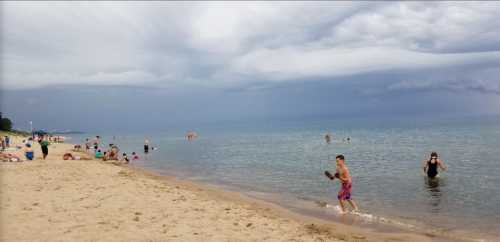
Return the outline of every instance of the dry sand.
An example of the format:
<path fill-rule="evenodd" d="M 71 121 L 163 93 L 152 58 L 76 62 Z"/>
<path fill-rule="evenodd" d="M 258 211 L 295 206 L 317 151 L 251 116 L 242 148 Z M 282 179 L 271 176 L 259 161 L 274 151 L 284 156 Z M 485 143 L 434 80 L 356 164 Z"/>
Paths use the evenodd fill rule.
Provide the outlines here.
<path fill-rule="evenodd" d="M 49 157 L 41 161 L 39 145 L 35 143 L 34 147 L 36 160 L 17 163 L 11 162 L 0 162 L 0 241 L 429 241 L 428 237 L 415 234 L 391 233 L 380 233 L 361 228 L 301 216 L 274 205 L 249 198 L 237 193 L 223 191 L 207 186 L 179 180 L 171 177 L 160 176 L 124 165 L 117 165 L 95 160 L 62 160 L 62 154 L 71 150 L 72 144 L 52 144 L 49 148 Z M 14 144 L 20 144 L 20 137 L 15 137 Z"/>

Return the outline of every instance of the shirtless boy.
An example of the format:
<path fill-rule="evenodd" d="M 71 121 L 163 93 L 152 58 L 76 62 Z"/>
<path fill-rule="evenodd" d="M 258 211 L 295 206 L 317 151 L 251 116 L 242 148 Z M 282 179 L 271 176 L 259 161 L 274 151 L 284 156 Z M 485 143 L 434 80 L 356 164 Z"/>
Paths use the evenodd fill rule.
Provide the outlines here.
<path fill-rule="evenodd" d="M 345 207 L 344 202 L 347 201 L 355 212 L 359 209 L 354 201 L 351 197 L 352 183 L 352 179 L 350 175 L 349 171 L 346 165 L 345 164 L 345 159 L 343 155 L 340 155 L 336 156 L 336 157 L 336 168 L 337 166 L 336 173 L 337 171 L 338 175 L 334 176 L 339 179 L 341 183 L 341 188 L 338 194 L 339 205 L 341 206 L 342 212 L 345 212 Z"/>

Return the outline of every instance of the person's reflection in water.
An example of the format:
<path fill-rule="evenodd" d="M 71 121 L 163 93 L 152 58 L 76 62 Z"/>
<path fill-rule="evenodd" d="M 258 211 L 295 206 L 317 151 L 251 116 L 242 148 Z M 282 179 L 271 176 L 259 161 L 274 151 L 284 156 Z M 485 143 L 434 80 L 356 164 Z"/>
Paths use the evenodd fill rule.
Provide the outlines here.
<path fill-rule="evenodd" d="M 444 182 L 439 180 L 441 179 L 439 178 L 427 178 L 426 176 L 425 181 L 426 189 L 430 195 L 429 199 L 431 212 L 439 212 L 441 208 L 440 204 L 442 199 L 442 193 L 440 187 L 444 186 Z"/>

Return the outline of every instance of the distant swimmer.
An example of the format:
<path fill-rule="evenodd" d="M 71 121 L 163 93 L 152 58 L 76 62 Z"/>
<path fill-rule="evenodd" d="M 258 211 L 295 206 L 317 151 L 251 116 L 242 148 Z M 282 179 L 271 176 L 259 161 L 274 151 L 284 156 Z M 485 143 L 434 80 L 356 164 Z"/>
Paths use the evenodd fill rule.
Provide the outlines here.
<path fill-rule="evenodd" d="M 435 178 L 438 174 L 438 165 L 441 169 L 441 170 L 445 171 L 448 169 L 447 168 L 442 161 L 438 158 L 438 154 L 436 152 L 432 152 L 429 160 L 423 161 L 423 169 L 424 173 L 426 173 L 429 178 Z"/>
<path fill-rule="evenodd" d="M 331 135 L 332 134 L 328 133 L 324 136 L 324 138 L 327 144 L 330 144 L 331 142 Z"/>
<path fill-rule="evenodd" d="M 145 139 L 144 144 L 144 153 L 148 153 L 149 151 L 149 140 L 147 139 Z"/>
<path fill-rule="evenodd" d="M 197 138 L 197 134 L 195 132 L 191 131 L 189 131 L 186 135 L 188 141 L 192 141 L 193 139 Z"/>
<path fill-rule="evenodd" d="M 336 158 L 336 171 L 335 175 L 332 175 L 328 172 L 324 172 L 326 176 L 333 180 L 336 178 L 340 180 L 341 184 L 341 188 L 338 193 L 337 197 L 339 201 L 339 204 L 343 212 L 345 212 L 345 207 L 344 202 L 347 201 L 355 212 L 359 209 L 351 196 L 352 190 L 352 179 L 349 172 L 348 168 L 345 164 L 345 159 L 343 155 L 337 155 Z"/>

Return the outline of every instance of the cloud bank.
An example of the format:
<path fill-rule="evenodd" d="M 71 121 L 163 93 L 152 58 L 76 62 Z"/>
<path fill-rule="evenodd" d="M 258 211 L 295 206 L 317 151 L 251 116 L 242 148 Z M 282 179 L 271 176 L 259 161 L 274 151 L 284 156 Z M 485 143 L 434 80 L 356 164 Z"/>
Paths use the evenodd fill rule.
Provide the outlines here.
<path fill-rule="evenodd" d="M 2 2 L 2 38 L 1 45 L 2 89 L 20 89 L 35 88 L 51 85 L 114 85 L 159 88 L 240 88 L 322 80 L 334 82 L 347 82 L 357 75 L 405 75 L 392 83 L 380 82 L 389 91 L 430 88 L 470 90 L 493 94 L 499 94 L 498 70 L 491 70 L 500 64 L 500 2 L 433 3 L 429 2 L 362 2 L 358 3 L 338 2 L 194 2 L 187 3 L 157 2 Z"/>

